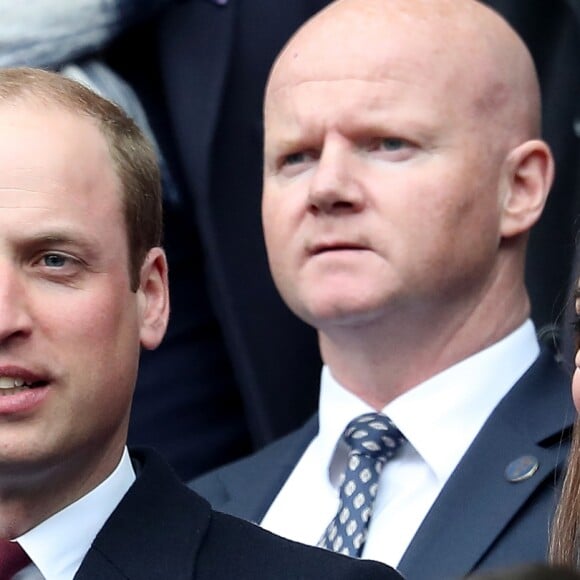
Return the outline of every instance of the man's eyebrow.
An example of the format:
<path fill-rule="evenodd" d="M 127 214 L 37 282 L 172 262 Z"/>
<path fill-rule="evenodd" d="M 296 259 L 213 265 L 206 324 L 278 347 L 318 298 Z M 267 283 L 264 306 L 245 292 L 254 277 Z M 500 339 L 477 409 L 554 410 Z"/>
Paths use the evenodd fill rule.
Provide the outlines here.
<path fill-rule="evenodd" d="M 67 231 L 63 230 L 60 231 L 54 230 L 55 231 L 39 232 L 31 234 L 29 239 L 32 241 L 45 241 L 56 242 L 75 243 L 81 241 L 82 243 L 82 237 Z"/>
<path fill-rule="evenodd" d="M 62 230 L 63 231 L 36 232 L 26 237 L 25 244 L 31 246 L 41 246 L 45 244 L 52 245 L 58 245 L 73 246 L 94 255 L 95 251 L 95 244 L 86 236 L 81 232 L 70 232 Z"/>

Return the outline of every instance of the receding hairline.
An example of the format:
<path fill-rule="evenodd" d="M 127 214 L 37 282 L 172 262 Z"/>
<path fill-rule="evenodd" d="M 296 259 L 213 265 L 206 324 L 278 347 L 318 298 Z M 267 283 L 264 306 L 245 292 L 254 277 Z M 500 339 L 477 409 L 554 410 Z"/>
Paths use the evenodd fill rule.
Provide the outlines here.
<path fill-rule="evenodd" d="M 66 112 L 77 118 L 87 120 L 97 128 L 110 148 L 111 143 L 107 134 L 110 129 L 108 125 L 116 123 L 133 123 L 119 106 L 95 92 L 78 81 L 70 79 L 52 71 L 42 69 L 22 67 L 0 69 L 0 104 L 10 104 L 28 106 L 46 106 L 56 111 Z"/>
<path fill-rule="evenodd" d="M 0 69 L 0 108 L 23 108 L 40 112 L 44 116 L 48 112 L 52 112 L 66 116 L 94 129 L 105 147 L 116 184 L 117 193 L 122 201 L 124 197 L 122 185 L 112 149 L 110 140 L 106 134 L 106 121 L 103 112 L 99 115 L 89 112 L 95 108 L 87 102 L 86 105 L 79 104 L 83 99 L 83 95 L 93 91 L 76 81 L 59 76 L 57 82 L 52 78 L 55 73 L 50 72 L 39 69 L 14 69 L 14 81 L 10 69 Z M 74 87 L 74 96 L 61 87 L 60 83 Z M 102 99 L 107 107 L 119 108 L 113 103 Z M 31 81 L 38 81 L 26 84 L 27 79 Z M 6 75 L 11 76 L 6 83 Z"/>
<path fill-rule="evenodd" d="M 107 130 L 104 117 L 97 116 L 80 107 L 73 97 L 65 91 L 59 90 L 58 84 L 50 85 L 15 85 L 13 90 L 6 90 L 2 83 L 2 72 L 0 69 L 0 108 L 23 108 L 41 112 L 43 116 L 50 112 L 64 115 L 94 129 L 105 148 L 115 182 L 116 192 L 122 204 L 126 201 L 117 161 L 112 146 L 111 141 L 106 134 Z M 62 82 L 74 83 L 76 87 L 81 83 L 63 77 Z M 109 102 L 111 106 L 116 107 L 115 103 Z M 46 71 L 38 71 L 42 73 Z"/>
<path fill-rule="evenodd" d="M 92 90 L 76 80 L 70 79 L 54 72 L 41 69 L 22 67 L 0 69 L 0 102 L 11 103 L 9 102 L 36 103 L 50 105 L 57 109 L 65 110 L 82 117 L 86 109 L 86 115 L 96 117 L 87 112 L 98 111 L 99 105 L 108 112 L 116 112 L 121 116 L 125 116 L 121 109 L 111 101 L 100 96 Z"/>
<path fill-rule="evenodd" d="M 86 119 L 100 134 L 107 148 L 113 172 L 118 180 L 118 191 L 122 204 L 129 247 L 131 284 L 133 290 L 137 290 L 141 265 L 149 249 L 161 245 L 162 231 L 162 197 L 159 165 L 153 145 L 136 124 L 118 105 L 75 80 L 67 78 L 57 73 L 36 68 L 17 67 L 0 69 L 0 104 L 43 104 L 82 120 Z"/>

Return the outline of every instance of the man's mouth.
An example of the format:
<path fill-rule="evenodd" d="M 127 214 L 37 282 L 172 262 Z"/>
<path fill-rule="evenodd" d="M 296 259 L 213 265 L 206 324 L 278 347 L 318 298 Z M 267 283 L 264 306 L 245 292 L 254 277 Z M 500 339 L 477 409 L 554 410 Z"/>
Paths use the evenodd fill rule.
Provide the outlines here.
<path fill-rule="evenodd" d="M 5 396 L 10 395 L 27 390 L 46 385 L 46 381 L 34 381 L 30 382 L 18 377 L 1 376 L 0 379 L 0 396 Z"/>
<path fill-rule="evenodd" d="M 338 243 L 318 244 L 313 246 L 310 250 L 310 254 L 314 256 L 326 253 L 334 252 L 347 251 L 359 251 L 367 249 L 360 245 L 355 243 L 341 242 L 337 242 Z"/>

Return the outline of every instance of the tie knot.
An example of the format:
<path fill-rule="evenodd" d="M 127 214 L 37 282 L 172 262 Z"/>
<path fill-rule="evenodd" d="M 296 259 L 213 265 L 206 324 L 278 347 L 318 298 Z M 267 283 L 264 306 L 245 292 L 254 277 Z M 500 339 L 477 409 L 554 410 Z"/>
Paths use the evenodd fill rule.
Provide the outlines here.
<path fill-rule="evenodd" d="M 350 454 L 363 455 L 369 456 L 381 461 L 386 461 L 393 456 L 405 440 L 404 436 L 389 418 L 379 413 L 366 413 L 352 420 L 344 431 L 343 438 L 350 448 Z"/>

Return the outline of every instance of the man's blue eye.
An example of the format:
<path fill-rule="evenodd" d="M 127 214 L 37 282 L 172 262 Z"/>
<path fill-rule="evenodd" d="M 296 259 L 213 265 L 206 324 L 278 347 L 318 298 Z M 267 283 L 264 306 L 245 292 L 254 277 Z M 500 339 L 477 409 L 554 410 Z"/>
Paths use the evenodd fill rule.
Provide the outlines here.
<path fill-rule="evenodd" d="M 287 165 L 291 165 L 301 163 L 305 161 L 305 154 L 301 152 L 297 153 L 295 153 L 287 155 L 284 159 L 284 163 Z"/>
<path fill-rule="evenodd" d="M 44 264 L 48 267 L 53 268 L 58 268 L 62 267 L 66 264 L 67 258 L 59 254 L 48 254 L 43 257 Z"/>
<path fill-rule="evenodd" d="M 396 138 L 384 138 L 381 142 L 383 149 L 390 151 L 395 151 L 400 149 L 404 147 L 405 143 L 402 139 Z"/>

